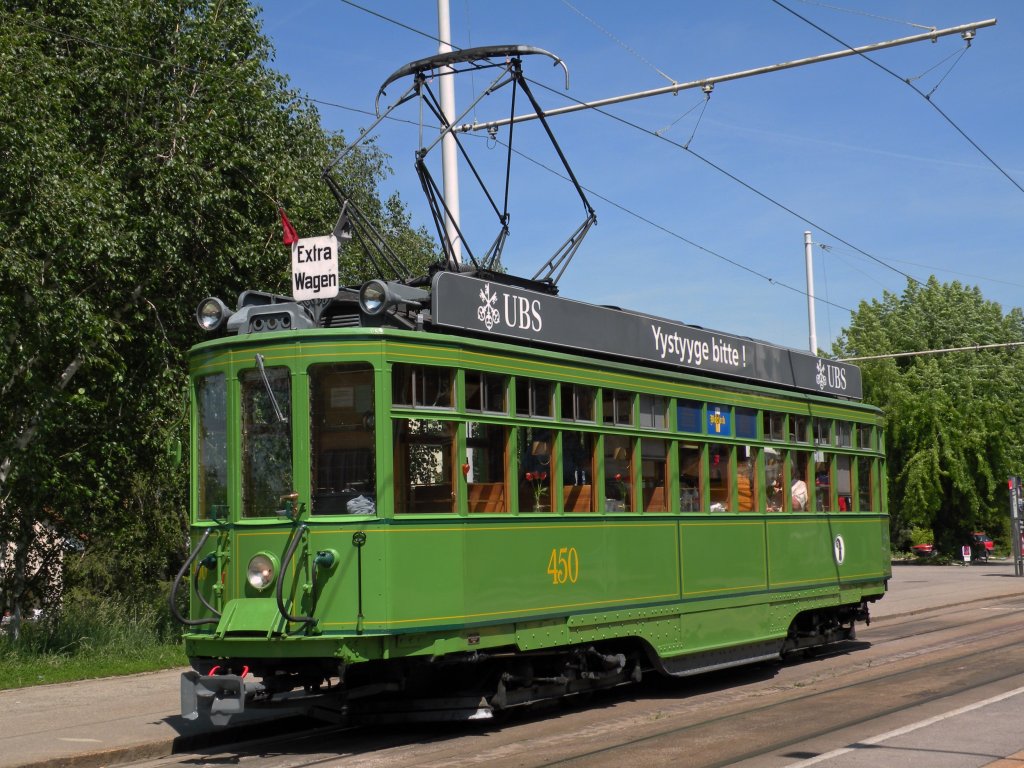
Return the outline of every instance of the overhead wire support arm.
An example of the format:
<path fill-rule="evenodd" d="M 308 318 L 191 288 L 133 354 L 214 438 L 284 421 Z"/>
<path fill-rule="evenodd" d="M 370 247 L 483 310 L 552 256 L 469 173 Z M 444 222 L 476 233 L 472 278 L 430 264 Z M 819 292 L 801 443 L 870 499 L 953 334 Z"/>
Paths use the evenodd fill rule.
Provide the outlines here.
<path fill-rule="evenodd" d="M 998 20 L 993 18 L 942 29 L 937 29 L 914 35 L 814 56 L 702 79 L 665 86 L 658 88 L 587 102 L 581 102 L 545 111 L 548 118 L 564 114 L 665 94 L 676 94 L 682 91 L 750 77 L 848 57 L 923 41 L 935 41 L 939 38 L 956 34 L 967 35 L 973 40 L 976 30 L 996 25 Z M 452 129 L 461 132 L 491 131 L 509 124 L 538 119 L 540 115 L 526 113 L 508 118 L 485 122 L 466 123 Z"/>

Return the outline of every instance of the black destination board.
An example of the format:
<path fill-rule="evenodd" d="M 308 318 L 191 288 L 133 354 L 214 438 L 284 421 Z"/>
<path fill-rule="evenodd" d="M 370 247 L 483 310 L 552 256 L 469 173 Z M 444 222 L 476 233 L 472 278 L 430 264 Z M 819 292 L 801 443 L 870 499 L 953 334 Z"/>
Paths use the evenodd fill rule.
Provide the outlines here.
<path fill-rule="evenodd" d="M 451 272 L 438 272 L 433 279 L 432 316 L 434 324 L 497 337 L 518 339 L 578 352 L 594 352 L 686 370 L 718 374 L 770 384 L 860 400 L 863 394 L 859 367 L 803 352 L 638 313 L 585 303 Z"/>

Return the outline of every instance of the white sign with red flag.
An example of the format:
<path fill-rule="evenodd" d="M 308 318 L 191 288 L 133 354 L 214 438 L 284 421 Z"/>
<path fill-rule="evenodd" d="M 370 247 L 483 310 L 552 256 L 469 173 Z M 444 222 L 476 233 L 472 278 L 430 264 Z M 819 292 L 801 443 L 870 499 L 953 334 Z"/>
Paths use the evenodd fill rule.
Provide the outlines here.
<path fill-rule="evenodd" d="M 332 298 L 338 294 L 339 288 L 338 257 L 338 242 L 336 237 L 332 235 L 299 239 L 292 243 L 292 295 L 298 301 L 303 301 Z"/>

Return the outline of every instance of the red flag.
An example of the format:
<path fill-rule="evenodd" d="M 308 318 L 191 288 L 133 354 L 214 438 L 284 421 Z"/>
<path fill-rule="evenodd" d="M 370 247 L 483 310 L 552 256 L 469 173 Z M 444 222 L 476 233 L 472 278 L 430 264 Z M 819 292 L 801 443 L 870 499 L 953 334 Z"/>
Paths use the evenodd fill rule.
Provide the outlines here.
<path fill-rule="evenodd" d="M 294 227 L 287 217 L 283 207 L 279 207 L 279 212 L 281 217 L 281 221 L 283 229 L 283 236 L 282 240 L 284 244 L 289 246 L 298 241 L 299 237 Z"/>

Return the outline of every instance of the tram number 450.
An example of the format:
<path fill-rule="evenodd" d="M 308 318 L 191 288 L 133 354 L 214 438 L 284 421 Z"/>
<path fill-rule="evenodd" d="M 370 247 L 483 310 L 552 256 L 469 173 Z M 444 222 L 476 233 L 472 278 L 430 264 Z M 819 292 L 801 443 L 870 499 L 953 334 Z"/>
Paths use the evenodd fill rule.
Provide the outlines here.
<path fill-rule="evenodd" d="M 574 547 L 552 548 L 546 572 L 552 576 L 552 584 L 576 583 L 579 575 L 579 555 Z"/>

